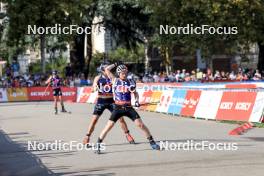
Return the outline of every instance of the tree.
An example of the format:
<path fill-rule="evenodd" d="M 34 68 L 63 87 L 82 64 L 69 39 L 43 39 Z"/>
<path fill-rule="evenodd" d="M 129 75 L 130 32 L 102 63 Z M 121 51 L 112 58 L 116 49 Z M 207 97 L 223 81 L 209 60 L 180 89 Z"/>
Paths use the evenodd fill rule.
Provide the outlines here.
<path fill-rule="evenodd" d="M 236 54 L 240 51 L 247 52 L 247 51 L 253 43 L 258 43 L 259 49 L 259 57 L 258 68 L 264 70 L 264 39 L 264 1 L 260 0 L 220 0 L 216 1 L 212 0 L 190 0 L 186 1 L 182 0 L 166 0 L 168 1 L 158 0 L 154 4 L 151 0 L 146 0 L 147 6 L 152 10 L 151 21 L 152 21 L 151 25 L 157 30 L 154 36 L 154 44 L 157 44 L 163 50 L 172 45 L 178 45 L 188 54 L 192 54 L 197 48 L 201 48 L 204 58 L 209 58 L 218 51 L 222 53 Z M 204 24 L 208 24 L 212 26 L 234 26 L 238 28 L 238 35 L 159 35 L 158 33 L 159 25 L 163 25 L 185 26 L 188 24 L 193 24 L 193 26 L 200 26 Z M 168 58 L 169 54 L 165 55 L 165 60 L 169 66 Z"/>
<path fill-rule="evenodd" d="M 107 1 L 101 0 L 70 0 L 66 2 L 61 0 L 47 1 L 38 0 L 20 1 L 7 0 L 8 4 L 8 14 L 10 23 L 9 38 L 9 45 L 23 46 L 30 45 L 36 41 L 40 41 L 40 47 L 41 55 L 42 71 L 45 72 L 45 51 L 47 42 L 51 37 L 47 34 L 30 36 L 26 35 L 27 25 L 34 25 L 43 27 L 52 26 L 57 23 L 57 24 L 66 25 L 75 24 L 82 27 L 91 27 L 95 25 L 105 26 L 111 32 L 115 39 L 118 46 L 123 46 L 130 49 L 135 48 L 138 42 L 142 42 L 142 35 L 147 25 L 148 17 L 144 11 L 144 7 L 140 6 L 139 2 L 130 0 Z M 83 34 L 81 35 L 74 35 L 69 37 L 65 36 L 54 36 L 61 39 L 62 43 L 65 41 L 69 42 L 71 46 L 71 60 L 74 66 L 88 75 L 90 64 L 92 57 L 92 34 L 87 35 Z M 94 24 L 94 17 L 102 17 L 102 21 Z M 88 53 L 85 57 L 84 53 Z"/>
<path fill-rule="evenodd" d="M 46 44 L 48 35 L 44 34 L 40 34 L 28 35 L 28 25 L 40 27 L 44 27 L 54 26 L 54 24 L 60 24 L 65 25 L 71 22 L 67 15 L 66 11 L 69 4 L 67 4 L 62 0 L 45 1 L 41 0 L 26 0 L 28 1 L 7 0 L 8 5 L 7 6 L 7 13 L 9 20 L 8 41 L 8 45 L 11 46 L 25 47 L 25 46 L 29 45 L 33 46 L 35 42 L 39 41 L 40 50 L 41 54 L 41 58 L 42 72 L 44 73 L 46 72 L 45 67 L 46 62 L 45 57 Z"/>
<path fill-rule="evenodd" d="M 110 1 L 98 0 L 94 0 L 88 6 L 84 7 L 83 25 L 91 27 L 96 25 L 103 26 L 109 31 L 110 31 L 118 46 L 124 47 L 128 49 L 135 49 L 138 43 L 144 43 L 143 39 L 144 35 L 148 30 L 149 14 L 145 10 L 144 6 L 138 1 L 128 0 L 118 0 Z M 79 58 L 84 58 L 86 64 L 81 64 L 86 67 L 83 69 L 87 76 L 88 75 L 91 61 L 93 57 L 92 56 L 92 36 L 87 34 L 87 48 L 84 48 L 85 35 L 78 37 L 75 41 L 75 46 L 74 44 L 75 51 L 74 57 L 76 61 L 78 57 Z M 93 21 L 95 17 L 99 17 L 102 20 L 95 24 Z M 84 52 L 83 48 L 87 50 L 87 58 L 85 58 L 83 54 Z M 84 59 L 79 59 L 79 62 L 83 60 Z"/>

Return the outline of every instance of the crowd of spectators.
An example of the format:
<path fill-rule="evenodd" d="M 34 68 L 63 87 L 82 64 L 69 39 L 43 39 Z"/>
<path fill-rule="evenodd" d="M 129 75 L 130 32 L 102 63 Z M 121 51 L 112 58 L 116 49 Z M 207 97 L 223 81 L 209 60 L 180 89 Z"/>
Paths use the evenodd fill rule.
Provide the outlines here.
<path fill-rule="evenodd" d="M 238 68 L 237 72 L 233 71 L 229 72 L 219 71 L 217 70 L 213 72 L 209 69 L 203 71 L 199 69 L 194 70 L 189 72 L 184 69 L 175 71 L 168 74 L 165 72 L 161 72 L 159 73 L 155 72 L 152 74 L 146 74 L 138 76 L 129 72 L 129 78 L 133 78 L 138 82 L 154 82 L 158 83 L 167 82 L 212 82 L 235 81 L 246 81 L 250 80 L 255 81 L 264 80 L 264 74 L 257 70 L 246 69 Z M 48 86 L 44 84 L 50 75 L 48 74 L 19 74 L 19 65 L 16 64 L 18 63 L 14 63 L 10 66 L 6 67 L 3 77 L 0 77 L 0 87 L 8 88 L 11 87 L 24 87 L 43 86 Z M 92 85 L 92 78 L 86 79 L 84 73 L 75 74 L 72 69 L 69 63 L 65 68 L 63 73 L 59 73 L 63 78 L 63 84 L 70 87 L 83 86 L 87 86 Z"/>
<path fill-rule="evenodd" d="M 260 70 L 245 69 L 239 68 L 237 72 L 233 71 L 230 72 L 220 71 L 217 70 L 214 72 L 210 69 L 203 71 L 199 69 L 193 70 L 191 72 L 187 72 L 185 69 L 174 71 L 176 72 L 171 72 L 170 74 L 166 74 L 166 72 L 159 72 L 161 73 L 154 72 L 154 74 L 145 74 L 142 79 L 142 82 L 157 82 L 155 83 L 162 82 L 214 82 L 235 81 L 257 81 L 264 80 L 264 74 L 259 71 Z"/>
<path fill-rule="evenodd" d="M 26 87 L 43 86 L 47 86 L 45 83 L 49 76 L 48 74 L 25 74 L 15 77 L 7 77 L 5 76 L 1 78 L 0 76 L 0 88 L 20 87 Z M 84 86 L 88 86 L 92 84 L 91 80 L 89 78 L 87 79 L 84 78 L 84 74 L 82 72 L 81 74 L 72 76 L 67 78 L 62 79 L 63 81 L 63 85 L 71 87 L 77 86 L 79 87 Z"/>
<path fill-rule="evenodd" d="M 21 87 L 26 87 L 43 86 L 47 86 L 45 82 L 51 74 L 19 74 L 19 70 L 17 69 L 13 69 L 12 65 L 5 68 L 5 72 L 2 78 L 0 75 L 0 88 Z M 84 86 L 88 86 L 92 84 L 92 82 L 90 78 L 86 79 L 84 73 L 79 73 L 78 75 L 73 73 L 72 69 L 70 69 L 70 65 L 68 65 L 63 73 L 59 73 L 63 79 L 63 85 L 71 87 L 77 86 L 79 87 Z"/>

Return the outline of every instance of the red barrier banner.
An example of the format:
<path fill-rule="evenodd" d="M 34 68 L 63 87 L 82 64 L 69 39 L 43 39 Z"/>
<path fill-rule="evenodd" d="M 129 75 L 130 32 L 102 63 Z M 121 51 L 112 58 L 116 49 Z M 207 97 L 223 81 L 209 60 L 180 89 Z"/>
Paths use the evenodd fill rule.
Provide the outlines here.
<path fill-rule="evenodd" d="M 76 102 L 77 96 L 77 88 L 75 87 L 63 87 L 61 88 L 62 90 L 62 95 L 63 95 L 62 97 L 64 101 L 67 101 Z"/>
<path fill-rule="evenodd" d="M 27 88 L 27 90 L 29 101 L 49 101 L 53 100 L 53 91 L 51 87 L 50 86 L 47 90 L 46 89 L 46 87 L 29 87 L 31 88 Z M 70 101 L 75 102 L 76 100 L 76 96 L 77 88 L 62 87 L 62 97 L 64 101 Z"/>
<path fill-rule="evenodd" d="M 200 98 L 201 92 L 200 90 L 188 90 L 186 94 L 182 109 L 181 108 L 181 113 L 179 114 L 186 116 L 191 116 L 193 117 L 198 103 Z"/>
<path fill-rule="evenodd" d="M 52 89 L 53 88 L 48 88 L 47 91 L 45 87 L 29 87 L 31 88 L 27 88 L 28 95 L 29 101 L 48 101 L 53 100 Z M 44 91 L 46 90 L 46 91 L 47 92 Z"/>
<path fill-rule="evenodd" d="M 248 121 L 254 105 L 254 103 L 256 99 L 257 93 L 255 92 L 224 92 L 221 101 L 220 106 L 219 104 L 218 111 L 216 117 L 217 120 L 231 120 L 244 121 Z"/>
<path fill-rule="evenodd" d="M 228 84 L 224 87 L 231 89 L 253 89 L 257 88 L 257 85 L 255 84 Z"/>

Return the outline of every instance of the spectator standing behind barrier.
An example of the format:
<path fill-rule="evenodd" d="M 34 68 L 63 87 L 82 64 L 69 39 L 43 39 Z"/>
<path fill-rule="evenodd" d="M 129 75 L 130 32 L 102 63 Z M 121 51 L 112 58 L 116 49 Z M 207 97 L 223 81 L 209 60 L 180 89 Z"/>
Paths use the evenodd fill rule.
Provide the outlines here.
<path fill-rule="evenodd" d="M 238 81 L 242 81 L 243 79 L 243 75 L 242 71 L 239 71 L 236 77 L 237 82 Z"/>
<path fill-rule="evenodd" d="M 221 80 L 221 76 L 219 71 L 217 70 L 215 71 L 214 80 Z"/>
<path fill-rule="evenodd" d="M 158 72 L 154 72 L 153 78 L 155 83 L 158 83 L 160 80 L 160 78 L 158 74 L 156 73 Z"/>
<path fill-rule="evenodd" d="M 221 71 L 220 76 L 221 76 L 221 80 L 228 80 L 229 75 L 228 71 L 226 74 L 224 71 Z"/>
<path fill-rule="evenodd" d="M 207 72 L 206 74 L 203 74 L 203 81 L 207 82 L 210 81 L 214 81 L 214 77 L 212 72 L 211 69 L 210 70 L 208 67 Z"/>
<path fill-rule="evenodd" d="M 236 76 L 234 71 L 232 71 L 229 75 L 229 79 L 232 81 L 236 80 Z"/>
<path fill-rule="evenodd" d="M 196 73 L 195 70 L 192 70 L 191 74 L 190 78 L 191 76 L 191 81 L 197 81 Z"/>
<path fill-rule="evenodd" d="M 182 73 L 180 75 L 183 81 L 184 80 L 185 80 L 186 73 L 186 69 L 182 69 Z"/>
<path fill-rule="evenodd" d="M 173 72 L 170 72 L 169 76 L 168 74 L 169 82 L 175 82 L 175 76 Z"/>
<path fill-rule="evenodd" d="M 88 86 L 88 82 L 86 78 L 85 80 L 85 76 L 83 72 L 81 75 L 80 82 L 80 86 Z"/>
<path fill-rule="evenodd" d="M 75 85 L 74 79 L 72 75 L 68 80 L 68 83 L 69 87 L 74 87 Z"/>
<path fill-rule="evenodd" d="M 180 70 L 177 70 L 175 77 L 177 83 L 178 82 L 182 82 L 181 74 Z"/>
<path fill-rule="evenodd" d="M 78 77 L 75 73 L 74 78 L 74 84 L 76 87 L 80 86 L 81 81 L 79 75 Z"/>
<path fill-rule="evenodd" d="M 200 81 L 203 79 L 203 73 L 198 67 L 196 70 L 196 78 L 199 82 Z"/>
<path fill-rule="evenodd" d="M 187 82 L 191 81 L 191 78 L 190 73 L 186 72 L 185 75 L 184 81 Z"/>
<path fill-rule="evenodd" d="M 260 74 L 259 70 L 256 70 L 255 74 L 254 75 L 253 80 L 258 81 L 259 79 L 260 81 L 262 77 L 261 76 L 261 72 Z"/>

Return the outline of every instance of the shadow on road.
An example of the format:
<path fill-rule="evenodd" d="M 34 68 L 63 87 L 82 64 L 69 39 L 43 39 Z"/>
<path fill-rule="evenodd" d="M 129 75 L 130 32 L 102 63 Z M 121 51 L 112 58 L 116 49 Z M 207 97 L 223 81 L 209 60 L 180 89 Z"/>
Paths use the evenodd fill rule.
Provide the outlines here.
<path fill-rule="evenodd" d="M 62 151 L 56 151 L 58 152 L 50 151 L 43 151 L 39 154 L 36 155 L 30 152 L 34 151 L 29 151 L 25 148 L 25 144 L 12 141 L 12 139 L 17 139 L 22 138 L 29 135 L 29 134 L 25 132 L 17 133 L 11 133 L 7 135 L 4 131 L 0 129 L 0 176 L 43 176 L 56 175 L 54 176 L 66 175 L 91 176 L 95 175 L 102 176 L 111 176 L 116 174 L 107 172 L 102 174 L 96 172 L 102 172 L 104 169 L 94 170 L 88 170 L 68 171 L 73 166 L 58 166 L 47 168 L 42 162 L 39 157 L 45 158 L 46 157 L 56 157 L 60 156 L 61 157 L 73 154 L 74 153 Z"/>
<path fill-rule="evenodd" d="M 2 176 L 17 175 L 22 175 L 20 176 L 27 175 L 54 175 L 54 173 L 43 165 L 40 159 L 31 153 L 25 150 L 21 145 L 14 142 L 1 130 L 0 131 L 0 162 L 0 175 Z M 26 133 L 22 133 L 20 134 L 16 134 L 19 135 L 23 135 Z"/>

